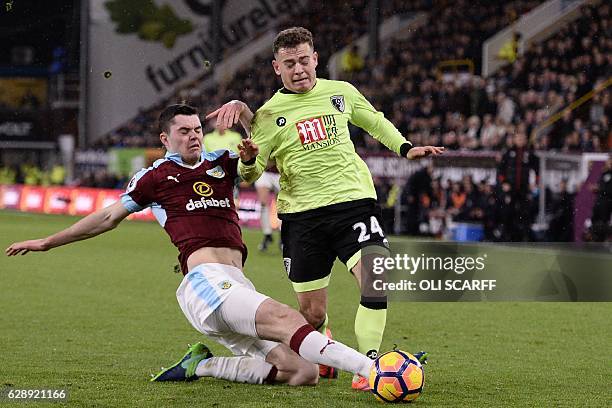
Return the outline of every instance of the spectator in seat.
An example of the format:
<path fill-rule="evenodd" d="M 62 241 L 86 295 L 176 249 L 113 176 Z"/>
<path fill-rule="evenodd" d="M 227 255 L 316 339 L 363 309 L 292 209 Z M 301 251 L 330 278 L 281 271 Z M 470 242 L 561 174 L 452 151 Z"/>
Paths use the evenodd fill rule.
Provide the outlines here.
<path fill-rule="evenodd" d="M 592 235 L 593 241 L 601 242 L 609 240 L 612 236 L 612 158 L 608 158 L 604 170 L 600 178 L 596 191 L 596 198 L 591 219 L 592 225 Z"/>
<path fill-rule="evenodd" d="M 359 47 L 357 45 L 353 45 L 342 54 L 341 63 L 342 72 L 349 76 L 353 73 L 361 71 L 364 67 L 365 63 L 364 58 L 360 55 L 359 51 Z"/>
<path fill-rule="evenodd" d="M 509 63 L 513 63 L 516 61 L 518 54 L 520 43 L 522 37 L 520 33 L 514 32 L 511 38 L 507 42 L 503 44 L 499 51 L 497 55 L 497 59 L 503 60 Z"/>
<path fill-rule="evenodd" d="M 573 220 L 574 194 L 569 193 L 567 187 L 567 180 L 563 179 L 560 184 L 560 191 L 553 195 L 550 209 L 552 216 L 549 223 L 548 236 L 548 240 L 554 242 L 573 242 Z"/>

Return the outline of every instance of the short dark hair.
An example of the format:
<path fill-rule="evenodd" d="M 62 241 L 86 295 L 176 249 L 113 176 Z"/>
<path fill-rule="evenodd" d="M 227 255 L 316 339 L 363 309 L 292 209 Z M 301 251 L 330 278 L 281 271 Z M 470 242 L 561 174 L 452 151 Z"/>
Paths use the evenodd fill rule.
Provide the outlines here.
<path fill-rule="evenodd" d="M 196 115 L 198 114 L 197 110 L 193 107 L 185 104 L 174 104 L 166 107 L 160 114 L 158 120 L 158 125 L 160 133 L 163 132 L 168 132 L 172 121 L 175 116 L 180 115 Z"/>
<path fill-rule="evenodd" d="M 304 43 L 308 43 L 312 49 L 314 49 L 313 36 L 311 32 L 307 29 L 302 27 L 292 27 L 282 31 L 278 33 L 274 41 L 273 46 L 273 52 L 276 56 L 280 48 L 295 48 L 299 45 Z"/>

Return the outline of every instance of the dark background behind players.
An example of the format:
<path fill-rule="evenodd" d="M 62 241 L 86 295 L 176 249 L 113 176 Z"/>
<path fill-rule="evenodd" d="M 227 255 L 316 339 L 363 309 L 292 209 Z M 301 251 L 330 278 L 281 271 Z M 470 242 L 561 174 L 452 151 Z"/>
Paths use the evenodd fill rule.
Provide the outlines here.
<path fill-rule="evenodd" d="M 501 155 L 514 147 L 514 135 L 518 132 L 526 133 L 528 149 L 578 154 L 584 152 L 607 152 L 612 147 L 610 89 L 599 92 L 579 108 L 567 112 L 545 132 L 533 139 L 532 133 L 543 120 L 598 86 L 611 75 L 612 42 L 604 34 L 612 22 L 608 3 L 581 7 L 579 18 L 564 25 L 549 39 L 525 45 L 515 61 L 488 78 L 476 76 L 465 82 L 440 82 L 436 69 L 438 62 L 449 59 L 471 58 L 478 74 L 481 63 L 481 48 L 483 41 L 538 5 L 540 1 L 518 0 L 503 3 L 433 2 L 424 0 L 411 2 L 381 2 L 380 18 L 419 12 L 427 13 L 427 21 L 418 30 L 419 40 L 395 38 L 385 43 L 378 55 L 359 54 L 363 63 L 340 75 L 356 85 L 411 140 L 418 144 L 441 144 L 457 151 L 494 151 Z M 441 236 L 447 231 L 447 220 L 482 222 L 485 237 L 492 240 L 495 234 L 517 240 L 536 239 L 530 229 L 536 218 L 533 211 L 539 196 L 537 185 L 527 183 L 522 175 L 520 191 L 511 183 L 516 217 L 512 232 L 497 222 L 512 211 L 504 202 L 509 198 L 500 179 L 485 187 L 480 179 L 473 177 L 471 183 L 452 181 L 433 176 L 423 196 L 415 200 L 412 191 L 421 191 L 424 187 L 400 181 L 377 178 L 377 190 L 389 216 L 397 213 L 387 205 L 397 203 L 404 208 L 400 232 Z M 14 11 L 20 8 L 27 13 L 1 13 L 3 32 L 0 53 L 9 64 L 1 67 L 0 75 L 43 75 L 52 85 L 62 74 L 65 79 L 78 72 L 80 2 L 49 1 L 44 10 L 31 1 L 13 2 Z M 280 86 L 269 74 L 269 56 L 256 56 L 248 67 L 240 71 L 219 92 L 211 93 L 204 84 L 197 81 L 157 104 L 142 110 L 132 119 L 81 149 L 101 157 L 111 148 L 148 147 L 157 144 L 156 132 L 147 126 L 166 103 L 185 100 L 206 109 L 233 98 L 242 98 L 260 105 Z M 311 27 L 319 39 L 317 50 L 324 59 L 367 32 L 368 4 L 362 1 L 339 1 L 328 4 L 314 2 L 306 13 L 300 15 L 301 24 Z M 64 184 L 65 170 L 52 154 L 21 150 L 17 157 L 14 150 L 0 149 L 0 183 Z M 77 132 L 77 109 L 68 107 L 54 108 L 52 91 L 45 100 L 33 93 L 25 94 L 17 108 L 0 104 L 1 112 L 34 112 L 45 120 L 54 135 Z M 126 178 L 97 165 L 85 165 L 69 183 L 73 185 L 113 188 L 121 188 Z M 356 130 L 352 136 L 358 149 L 367 154 L 382 150 L 378 142 Z M 560 218 L 549 212 L 547 216 L 552 228 L 545 236 L 557 235 L 556 224 Z M 292 24 L 293 17 L 278 24 L 278 30 Z M 578 186 L 568 184 L 566 188 L 572 195 Z M 328 7 L 339 11 L 332 16 L 325 12 Z M 431 189 L 442 189 L 443 193 L 432 193 Z M 328 67 L 320 67 L 324 77 Z M 440 205 L 442 195 L 446 203 Z"/>

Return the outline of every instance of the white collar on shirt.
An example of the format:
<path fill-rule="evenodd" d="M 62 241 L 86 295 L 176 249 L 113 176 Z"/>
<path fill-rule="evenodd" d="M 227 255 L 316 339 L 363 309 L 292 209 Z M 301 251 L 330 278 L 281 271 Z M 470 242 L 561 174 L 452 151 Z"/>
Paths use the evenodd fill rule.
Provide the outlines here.
<path fill-rule="evenodd" d="M 197 163 L 193 165 L 189 165 L 183 162 L 181 155 L 178 153 L 166 152 L 165 157 L 164 155 L 165 158 L 174 162 L 184 167 L 192 169 L 199 167 L 204 161 L 205 159 L 206 152 L 203 150 L 201 154 L 200 159 Z"/>

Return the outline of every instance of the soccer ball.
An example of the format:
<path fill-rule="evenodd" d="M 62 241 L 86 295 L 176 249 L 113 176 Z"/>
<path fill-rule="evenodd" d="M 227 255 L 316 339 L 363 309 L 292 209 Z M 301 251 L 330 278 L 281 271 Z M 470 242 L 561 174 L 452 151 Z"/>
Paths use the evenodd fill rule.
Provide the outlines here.
<path fill-rule="evenodd" d="M 394 350 L 383 354 L 376 359 L 370 373 L 369 384 L 372 392 L 378 400 L 385 402 L 397 403 L 398 402 L 410 402 L 414 400 L 421 394 L 424 384 L 424 375 L 422 367 L 419 361 L 412 355 L 406 352 L 399 350 Z"/>

